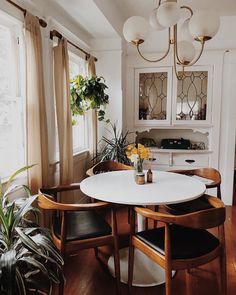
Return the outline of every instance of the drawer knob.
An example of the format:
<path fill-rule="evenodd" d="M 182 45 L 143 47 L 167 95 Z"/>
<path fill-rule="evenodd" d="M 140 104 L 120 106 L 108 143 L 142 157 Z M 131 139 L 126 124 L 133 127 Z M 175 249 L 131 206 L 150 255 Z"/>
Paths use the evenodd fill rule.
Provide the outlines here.
<path fill-rule="evenodd" d="M 185 162 L 188 162 L 186 163 L 191 164 L 195 162 L 195 160 L 190 159 L 186 159 Z"/>
<path fill-rule="evenodd" d="M 156 161 L 156 158 L 149 158 L 149 161 Z"/>

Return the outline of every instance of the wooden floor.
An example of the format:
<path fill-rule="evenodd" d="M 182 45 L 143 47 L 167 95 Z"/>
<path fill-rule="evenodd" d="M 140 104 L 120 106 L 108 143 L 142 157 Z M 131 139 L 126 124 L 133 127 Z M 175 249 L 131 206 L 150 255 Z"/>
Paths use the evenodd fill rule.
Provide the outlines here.
<path fill-rule="evenodd" d="M 77 256 L 70 257 L 66 259 L 65 274 L 66 280 L 65 295 L 98 295 L 115 294 L 115 284 L 114 280 L 102 263 L 95 259 L 93 250 L 84 250 Z M 191 277 L 191 295 L 220 295 L 218 278 L 219 264 L 218 260 L 217 260 L 199 269 L 193 270 Z M 226 234 L 227 262 L 228 284 L 228 295 L 236 294 L 236 206 L 227 208 L 227 219 L 225 224 Z M 185 272 L 179 271 L 173 279 L 173 295 L 183 295 L 187 294 L 185 282 Z M 133 288 L 133 294 L 138 295 L 164 295 L 164 285 L 160 285 L 152 288 Z M 124 212 L 120 212 L 119 217 L 119 229 L 121 236 L 121 243 L 123 247 L 127 241 L 127 234 L 129 229 L 126 223 L 127 219 Z M 103 248 L 101 257 L 104 259 L 107 257 L 109 250 Z M 128 294 L 126 285 L 122 283 L 122 294 Z"/>

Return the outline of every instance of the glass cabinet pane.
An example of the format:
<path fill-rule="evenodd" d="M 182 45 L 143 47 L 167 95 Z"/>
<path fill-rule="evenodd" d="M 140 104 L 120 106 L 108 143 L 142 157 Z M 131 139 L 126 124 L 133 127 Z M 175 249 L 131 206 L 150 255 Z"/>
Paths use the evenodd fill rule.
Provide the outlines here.
<path fill-rule="evenodd" d="M 185 71 L 182 79 L 177 81 L 177 99 L 176 120 L 206 120 L 207 110 L 207 103 L 208 81 L 208 71 Z M 182 73 L 179 74 L 182 75 Z"/>
<path fill-rule="evenodd" d="M 167 88 L 168 72 L 147 72 L 145 73 L 139 73 L 139 103 L 138 107 L 139 113 L 139 120 L 166 120 L 167 116 Z"/>

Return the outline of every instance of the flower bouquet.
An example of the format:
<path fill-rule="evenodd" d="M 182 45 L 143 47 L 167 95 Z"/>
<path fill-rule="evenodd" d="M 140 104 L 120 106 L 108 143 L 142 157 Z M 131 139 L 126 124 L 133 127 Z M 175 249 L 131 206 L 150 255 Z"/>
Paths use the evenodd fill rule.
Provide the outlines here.
<path fill-rule="evenodd" d="M 132 145 L 128 145 L 126 152 L 126 154 L 129 159 L 133 164 L 135 172 L 135 179 L 137 183 L 139 182 L 136 178 L 140 178 L 140 185 L 144 183 L 143 163 L 144 160 L 149 158 L 150 152 L 148 148 L 145 148 L 145 146 L 139 143 L 137 149 L 136 147 Z"/>

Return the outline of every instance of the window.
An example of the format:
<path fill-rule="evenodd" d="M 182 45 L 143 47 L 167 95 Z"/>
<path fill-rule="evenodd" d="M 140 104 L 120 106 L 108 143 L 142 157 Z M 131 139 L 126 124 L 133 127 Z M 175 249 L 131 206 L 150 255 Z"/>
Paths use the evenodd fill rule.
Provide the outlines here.
<path fill-rule="evenodd" d="M 17 169 L 25 165 L 24 129 L 25 123 L 24 117 L 25 111 L 25 102 L 23 93 L 24 77 L 23 58 L 22 35 L 22 27 L 19 23 L 15 23 L 10 17 L 0 12 L 0 91 L 0 178 L 7 177 Z"/>
<path fill-rule="evenodd" d="M 76 118 L 77 124 L 72 127 L 73 137 L 73 150 L 74 154 L 88 149 L 88 116 L 84 115 L 86 116 L 76 116 Z M 80 74 L 80 75 L 85 76 L 86 74 L 86 67 L 85 60 L 76 55 L 71 52 L 69 52 L 69 63 L 70 77 L 71 79 Z"/>

